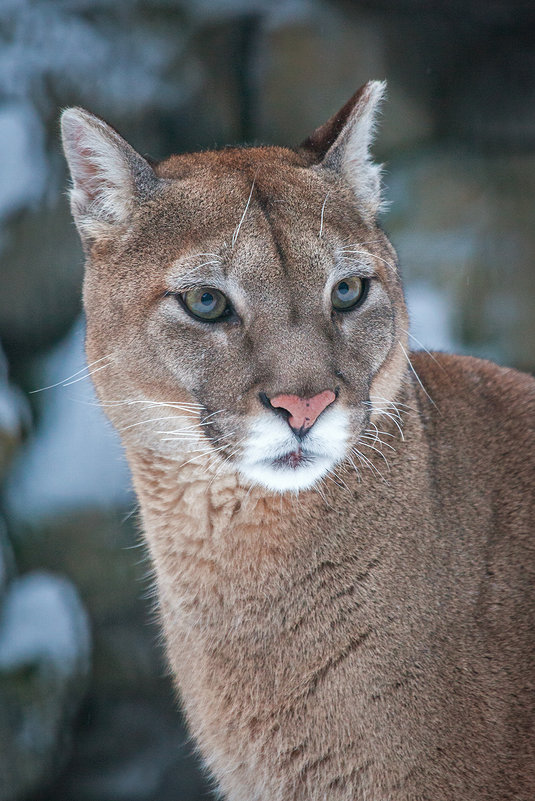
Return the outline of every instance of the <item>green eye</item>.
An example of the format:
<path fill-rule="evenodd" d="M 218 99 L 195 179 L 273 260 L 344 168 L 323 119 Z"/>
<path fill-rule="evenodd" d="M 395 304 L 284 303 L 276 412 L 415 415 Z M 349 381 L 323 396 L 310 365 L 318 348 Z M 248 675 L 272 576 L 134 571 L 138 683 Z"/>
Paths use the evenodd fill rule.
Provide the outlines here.
<path fill-rule="evenodd" d="M 359 301 L 363 298 L 365 290 L 365 281 L 359 277 L 353 276 L 344 279 L 338 282 L 333 289 L 331 295 L 332 304 L 335 309 L 343 311 L 348 310 L 357 305 Z"/>
<path fill-rule="evenodd" d="M 208 287 L 199 287 L 188 290 L 180 296 L 185 307 L 192 315 L 200 319 L 211 322 L 220 320 L 228 316 L 230 309 L 228 301 L 225 295 L 220 291 L 216 289 Z"/>

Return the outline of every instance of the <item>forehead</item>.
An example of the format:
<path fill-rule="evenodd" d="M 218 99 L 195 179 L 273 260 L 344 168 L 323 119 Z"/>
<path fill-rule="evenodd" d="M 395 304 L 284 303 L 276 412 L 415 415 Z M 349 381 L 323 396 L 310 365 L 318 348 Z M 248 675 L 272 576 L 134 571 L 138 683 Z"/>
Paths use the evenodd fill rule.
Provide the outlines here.
<path fill-rule="evenodd" d="M 280 270 L 301 272 L 306 261 L 308 276 L 334 241 L 342 242 L 359 226 L 352 196 L 328 171 L 310 168 L 296 154 L 276 148 L 263 148 L 217 154 L 196 154 L 193 163 L 186 157 L 175 157 L 173 169 L 168 168 L 162 175 L 167 181 L 163 203 L 166 230 L 171 233 L 174 271 L 189 270 L 197 255 L 197 266 L 204 264 L 209 268 L 212 257 L 218 257 L 227 271 L 238 272 L 247 266 L 247 274 L 262 274 L 267 265 L 279 265 Z"/>
<path fill-rule="evenodd" d="M 206 235 L 206 223 L 223 231 L 234 229 L 248 203 L 250 209 L 268 211 L 286 222 L 300 221 L 302 226 L 319 220 L 327 192 L 332 204 L 343 188 L 330 171 L 311 167 L 305 155 L 285 148 L 271 147 L 254 148 L 233 148 L 171 157 L 156 168 L 157 175 L 168 180 L 169 196 L 180 208 L 183 224 L 192 232 Z M 350 192 L 344 198 L 346 202 L 352 199 Z"/>

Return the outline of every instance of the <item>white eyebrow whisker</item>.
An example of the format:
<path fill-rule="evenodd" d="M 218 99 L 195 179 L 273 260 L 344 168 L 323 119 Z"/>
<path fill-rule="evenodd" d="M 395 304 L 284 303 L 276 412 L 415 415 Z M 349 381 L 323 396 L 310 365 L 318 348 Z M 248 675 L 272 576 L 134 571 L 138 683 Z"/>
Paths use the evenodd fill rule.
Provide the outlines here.
<path fill-rule="evenodd" d="M 190 288 L 193 288 L 200 285 L 206 285 L 206 282 L 215 280 L 219 282 L 221 279 L 220 271 L 215 269 L 209 272 L 208 276 L 203 270 L 204 266 L 213 265 L 222 269 L 222 263 L 218 261 L 208 261 L 192 267 L 183 274 L 177 277 L 176 281 L 181 291 L 185 291 Z M 176 291 L 176 286 L 173 290 Z"/>
<path fill-rule="evenodd" d="M 369 251 L 361 250 L 349 250 L 345 248 L 341 248 L 339 251 L 339 255 L 343 258 L 347 258 L 347 254 L 351 254 L 364 255 L 372 258 L 376 258 L 380 261 L 384 263 L 388 267 L 395 272 L 396 268 L 394 264 L 386 260 L 380 256 Z"/>
<path fill-rule="evenodd" d="M 195 266 L 195 269 L 199 269 L 205 266 L 216 264 L 214 265 L 219 265 L 222 263 L 218 260 L 209 260 Z"/>
<path fill-rule="evenodd" d="M 232 239 L 232 248 L 234 248 L 237 239 L 242 225 L 249 207 L 251 200 L 255 184 L 256 178 L 256 173 L 253 179 L 250 192 L 244 211 L 240 220 L 233 234 Z"/>
<path fill-rule="evenodd" d="M 324 221 L 324 217 L 325 207 L 330 193 L 330 189 L 326 194 L 321 210 L 320 226 L 319 233 L 319 237 L 321 240 L 322 236 Z"/>

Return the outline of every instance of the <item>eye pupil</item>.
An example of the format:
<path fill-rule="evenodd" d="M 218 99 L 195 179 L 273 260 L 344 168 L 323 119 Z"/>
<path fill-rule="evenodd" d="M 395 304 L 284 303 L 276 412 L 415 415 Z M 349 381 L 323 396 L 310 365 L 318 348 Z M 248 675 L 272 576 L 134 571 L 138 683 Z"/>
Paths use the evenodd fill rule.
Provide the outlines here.
<path fill-rule="evenodd" d="M 204 305 L 208 306 L 212 304 L 214 300 L 213 296 L 210 292 L 206 292 L 202 295 L 201 299 L 201 303 Z"/>
<path fill-rule="evenodd" d="M 344 281 L 339 283 L 338 288 L 339 293 L 346 295 L 350 290 L 348 284 Z"/>

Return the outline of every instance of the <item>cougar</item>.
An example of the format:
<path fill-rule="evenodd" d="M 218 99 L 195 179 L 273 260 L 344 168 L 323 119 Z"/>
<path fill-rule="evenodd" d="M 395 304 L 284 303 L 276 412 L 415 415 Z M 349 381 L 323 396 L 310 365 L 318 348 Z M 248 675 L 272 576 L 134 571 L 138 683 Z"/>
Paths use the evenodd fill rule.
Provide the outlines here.
<path fill-rule="evenodd" d="M 533 514 L 535 381 L 529 376 L 476 358 L 409 351 L 407 314 L 396 254 L 380 225 L 381 175 L 369 152 L 384 83 L 369 82 L 298 148 L 236 147 L 171 157 L 158 164 L 141 156 L 101 119 L 80 108 L 66 109 L 62 118 L 63 142 L 72 177 L 71 206 L 87 258 L 84 292 L 89 366 L 101 404 L 122 438 L 138 499 L 144 534 L 153 563 L 167 653 L 188 722 L 206 766 L 224 798 L 233 801 L 532 801 L 535 796 Z"/>

